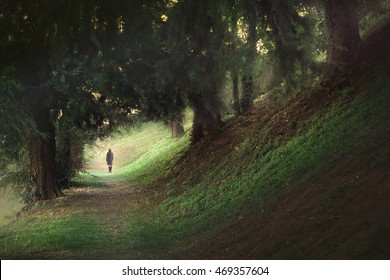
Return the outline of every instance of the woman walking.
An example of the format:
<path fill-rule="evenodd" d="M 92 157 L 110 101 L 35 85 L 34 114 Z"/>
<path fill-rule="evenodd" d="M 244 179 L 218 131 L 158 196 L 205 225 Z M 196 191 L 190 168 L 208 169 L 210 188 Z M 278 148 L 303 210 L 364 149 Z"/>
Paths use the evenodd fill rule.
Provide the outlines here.
<path fill-rule="evenodd" d="M 114 156 L 112 152 L 111 148 L 109 148 L 106 156 L 106 161 L 108 166 L 109 172 L 112 172 L 112 168 Z"/>

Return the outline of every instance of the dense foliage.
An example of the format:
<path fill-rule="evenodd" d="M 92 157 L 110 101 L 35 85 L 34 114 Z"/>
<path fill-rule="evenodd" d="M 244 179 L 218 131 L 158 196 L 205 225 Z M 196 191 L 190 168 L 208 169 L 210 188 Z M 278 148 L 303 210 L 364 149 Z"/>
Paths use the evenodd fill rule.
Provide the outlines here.
<path fill-rule="evenodd" d="M 316 76 L 326 53 L 328 63 L 347 63 L 353 60 L 360 45 L 359 18 L 365 20 L 374 14 L 387 15 L 386 5 L 380 1 L 372 1 L 370 5 L 364 1 L 305 1 L 205 0 L 105 1 L 49 0 L 21 1 L 5 0 L 0 2 L 0 158 L 7 163 L 10 158 L 28 157 L 31 199 L 47 199 L 63 195 L 61 190 L 82 165 L 83 144 L 109 134 L 116 125 L 129 122 L 137 118 L 160 119 L 173 124 L 175 134 L 181 134 L 182 117 L 184 109 L 189 106 L 194 110 L 192 143 L 196 143 L 204 136 L 212 138 L 221 126 L 224 114 L 234 109 L 237 115 L 248 109 L 259 94 L 272 89 L 281 89 L 287 93 L 304 85 L 304 81 Z M 231 84 L 231 97 L 226 98 L 226 84 Z M 323 37 L 329 38 L 327 45 Z"/>

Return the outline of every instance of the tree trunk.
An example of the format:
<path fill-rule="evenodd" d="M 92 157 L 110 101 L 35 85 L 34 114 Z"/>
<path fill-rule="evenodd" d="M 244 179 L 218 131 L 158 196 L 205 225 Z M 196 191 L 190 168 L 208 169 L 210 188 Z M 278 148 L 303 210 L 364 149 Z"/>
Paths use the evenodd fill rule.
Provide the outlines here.
<path fill-rule="evenodd" d="M 57 151 L 57 155 L 58 157 L 56 163 L 57 173 L 57 177 L 62 188 L 67 188 L 69 187 L 72 170 L 71 147 L 71 139 L 69 135 L 65 134 L 64 136 L 59 139 L 57 137 L 57 148 L 59 148 Z"/>
<path fill-rule="evenodd" d="M 76 175 L 77 171 L 82 170 L 83 166 L 83 147 L 81 143 L 73 140 L 72 135 L 66 134 L 59 140 L 57 136 L 57 148 L 59 144 L 61 149 L 57 149 L 57 158 L 56 163 L 57 173 L 57 177 L 60 185 L 62 189 L 69 187 L 71 179 Z"/>
<path fill-rule="evenodd" d="M 72 142 L 74 141 L 70 141 L 70 153 L 71 163 L 71 167 L 73 171 L 74 175 L 77 170 L 82 170 L 83 168 L 83 146 L 80 144 L 76 144 Z"/>
<path fill-rule="evenodd" d="M 232 83 L 233 81 L 233 109 L 235 113 L 236 116 L 240 115 L 240 108 L 239 93 L 238 76 L 237 72 L 233 72 Z"/>
<path fill-rule="evenodd" d="M 359 46 L 360 48 L 361 40 L 359 33 L 358 20 L 356 11 L 358 3 L 358 0 L 325 0 L 325 6 L 326 18 L 328 29 L 330 45 L 327 54 L 327 61 L 330 62 L 347 63 L 355 59 Z"/>
<path fill-rule="evenodd" d="M 183 121 L 183 117 L 181 115 L 176 117 L 172 120 L 172 137 L 175 138 L 180 138 L 184 133 Z"/>
<path fill-rule="evenodd" d="M 206 131 L 208 138 L 213 138 L 216 134 L 218 130 L 222 123 L 220 111 L 222 106 L 218 96 L 216 88 L 214 88 L 207 93 L 199 94 L 194 98 L 192 100 L 194 108 L 194 114 L 192 136 L 192 144 L 197 143 L 203 136 Z"/>
<path fill-rule="evenodd" d="M 245 112 L 249 110 L 252 105 L 253 99 L 253 80 L 251 75 L 244 75 L 243 78 L 242 83 L 243 89 L 243 93 L 241 105 L 242 111 Z"/>
<path fill-rule="evenodd" d="M 243 93 L 241 106 L 242 112 L 248 111 L 251 107 L 253 103 L 254 96 L 253 75 L 257 54 L 256 43 L 257 45 L 257 32 L 256 28 L 257 22 L 257 14 L 255 9 L 253 9 L 252 13 L 249 17 L 248 43 L 249 45 L 248 66 L 246 72 L 243 77 Z"/>
<path fill-rule="evenodd" d="M 218 129 L 220 126 L 221 120 L 219 115 L 216 115 L 212 114 L 206 119 L 205 123 L 206 127 L 207 137 L 211 139 L 215 137 L 217 135 Z"/>
<path fill-rule="evenodd" d="M 200 141 L 204 134 L 203 115 L 203 114 L 199 108 L 194 108 L 194 115 L 192 129 L 192 138 L 191 140 L 192 144 L 195 144 Z"/>
<path fill-rule="evenodd" d="M 58 185 L 56 170 L 55 156 L 56 152 L 55 133 L 55 128 L 50 118 L 50 113 L 51 111 L 49 107 L 45 102 L 44 98 L 38 98 L 38 99 L 35 105 L 33 116 L 36 123 L 39 134 L 31 135 L 28 148 L 30 163 L 30 182 L 36 199 L 51 199 L 56 197 L 63 196 L 63 194 Z"/>

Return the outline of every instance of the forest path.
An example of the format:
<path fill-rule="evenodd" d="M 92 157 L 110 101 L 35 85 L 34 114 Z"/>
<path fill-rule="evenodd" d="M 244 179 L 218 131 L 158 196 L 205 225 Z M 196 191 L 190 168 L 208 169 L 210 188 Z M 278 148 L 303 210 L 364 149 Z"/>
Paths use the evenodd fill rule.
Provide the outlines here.
<path fill-rule="evenodd" d="M 81 248 L 77 250 L 71 250 L 47 251 L 25 257 L 48 259 L 138 259 L 143 258 L 138 251 L 131 249 L 132 237 L 128 234 L 134 221 L 138 215 L 132 215 L 141 207 L 150 203 L 145 192 L 145 187 L 134 185 L 128 182 L 123 182 L 113 181 L 102 178 L 98 185 L 93 187 L 87 183 L 85 186 L 73 188 L 66 191 L 66 196 L 49 201 L 45 206 L 37 210 L 35 214 L 54 212 L 63 217 L 78 215 L 97 222 L 104 232 L 104 236 L 91 248 Z"/>
<path fill-rule="evenodd" d="M 75 212 L 79 210 L 100 221 L 109 229 L 113 231 L 123 225 L 124 221 L 123 221 L 129 211 L 137 205 L 140 199 L 139 194 L 139 188 L 133 186 L 129 187 L 123 183 L 111 182 L 105 182 L 101 188 L 80 188 L 75 190 L 76 195 L 71 198 L 72 202 L 72 206 Z"/>

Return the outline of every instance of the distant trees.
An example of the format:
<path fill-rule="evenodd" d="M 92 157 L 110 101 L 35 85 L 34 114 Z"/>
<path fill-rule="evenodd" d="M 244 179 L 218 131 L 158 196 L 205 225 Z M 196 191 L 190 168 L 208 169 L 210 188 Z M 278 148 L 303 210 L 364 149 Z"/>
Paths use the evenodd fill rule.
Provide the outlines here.
<path fill-rule="evenodd" d="M 269 1 L 243 1 L 180 1 L 170 6 L 166 11 L 167 21 L 162 30 L 166 31 L 168 40 L 164 42 L 164 49 L 171 62 L 167 65 L 174 65 L 176 72 L 170 75 L 174 79 L 181 78 L 180 91 L 184 98 L 194 110 L 194 116 L 192 132 L 192 143 L 196 143 L 205 135 L 212 137 L 217 132 L 221 122 L 223 103 L 220 97 L 221 86 L 225 81 L 229 71 L 233 89 L 233 96 L 234 110 L 236 115 L 249 109 L 255 97 L 256 79 L 255 66 L 259 57 L 260 36 L 271 32 L 273 36 L 264 37 L 262 41 L 274 41 L 277 46 L 275 56 L 281 57 L 278 63 L 283 77 L 287 77 L 290 71 L 294 69 L 295 61 L 301 59 L 295 54 L 304 53 L 304 49 L 294 45 L 299 40 L 299 36 L 293 37 L 296 42 L 290 43 L 294 29 L 294 24 L 300 24 L 306 20 L 297 18 L 297 10 L 279 0 L 277 5 Z M 242 85 L 241 99 L 239 93 L 239 81 Z M 283 22 L 283 18 L 294 18 L 290 20 Z M 289 59 L 291 67 L 285 62 Z M 310 36 L 308 32 L 303 36 Z"/>
<path fill-rule="evenodd" d="M 196 143 L 202 136 L 206 134 L 210 137 L 214 136 L 220 124 L 222 103 L 219 97 L 219 91 L 225 76 L 226 71 L 225 58 L 227 54 L 226 51 L 227 21 L 228 1 L 179 1 L 167 8 L 166 12 L 167 20 L 163 27 L 163 32 L 168 35 L 164 39 L 164 50 L 167 56 L 171 66 L 170 70 L 172 79 L 179 79 L 182 81 L 177 85 L 180 93 L 186 101 L 194 110 L 194 116 L 192 132 L 192 142 Z"/>

